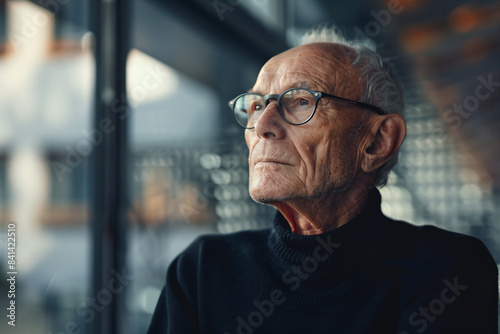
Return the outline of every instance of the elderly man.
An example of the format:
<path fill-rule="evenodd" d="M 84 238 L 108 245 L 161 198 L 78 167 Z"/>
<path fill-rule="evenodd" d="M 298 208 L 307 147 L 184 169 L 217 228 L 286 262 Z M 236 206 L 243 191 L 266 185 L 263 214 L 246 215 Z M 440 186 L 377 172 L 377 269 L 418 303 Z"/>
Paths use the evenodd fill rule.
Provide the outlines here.
<path fill-rule="evenodd" d="M 309 34 L 306 44 L 276 55 L 264 65 L 252 90 L 229 102 L 237 120 L 245 129 L 245 137 L 249 150 L 249 192 L 254 201 L 275 206 L 278 210 L 272 229 L 200 237 L 172 263 L 150 327 L 149 333 L 420 333 L 497 333 L 497 268 L 487 249 L 478 239 L 428 226 L 419 227 L 387 218 L 380 212 L 380 195 L 375 186 L 383 185 L 406 133 L 405 122 L 401 115 L 403 107 L 402 91 L 391 71 L 378 54 L 363 45 L 346 41 L 331 29 Z"/>

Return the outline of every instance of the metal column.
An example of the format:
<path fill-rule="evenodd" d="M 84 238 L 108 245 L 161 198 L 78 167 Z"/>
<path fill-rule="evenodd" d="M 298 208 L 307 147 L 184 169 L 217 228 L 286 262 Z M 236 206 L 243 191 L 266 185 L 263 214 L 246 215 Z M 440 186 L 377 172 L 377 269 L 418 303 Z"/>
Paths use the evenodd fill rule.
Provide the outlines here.
<path fill-rule="evenodd" d="M 127 178 L 127 149 L 129 111 L 126 102 L 126 61 L 130 46 L 130 0 L 93 0 L 91 10 L 92 30 L 94 34 L 95 78 L 95 108 L 94 131 L 102 136 L 102 141 L 94 147 L 92 162 L 92 189 L 91 218 L 93 249 L 92 262 L 92 297 L 95 301 L 94 312 L 95 316 L 89 324 L 89 332 L 96 334 L 120 334 L 124 332 L 122 327 L 125 308 L 125 291 L 128 284 L 125 263 L 128 201 Z M 117 279 L 117 275 L 121 277 L 121 281 Z"/>

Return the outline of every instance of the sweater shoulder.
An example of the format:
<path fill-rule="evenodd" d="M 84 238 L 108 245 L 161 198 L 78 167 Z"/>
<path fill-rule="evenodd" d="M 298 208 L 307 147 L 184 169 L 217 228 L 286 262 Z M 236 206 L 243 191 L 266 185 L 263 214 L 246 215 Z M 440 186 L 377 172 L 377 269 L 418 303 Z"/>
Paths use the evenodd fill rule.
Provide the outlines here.
<path fill-rule="evenodd" d="M 431 225 L 426 225 L 418 226 L 405 222 L 388 219 L 387 222 L 392 239 L 399 238 L 400 244 L 405 246 L 412 250 L 421 261 L 430 264 L 434 263 L 440 265 L 448 266 L 458 271 L 485 270 L 497 274 L 496 263 L 487 248 L 482 241 L 475 237 L 460 233 L 450 231 Z"/>
<path fill-rule="evenodd" d="M 258 248 L 260 246 L 265 244 L 270 232 L 270 229 L 261 229 L 259 230 L 248 230 L 224 234 L 219 233 L 207 234 L 202 235 L 196 238 L 179 256 L 181 259 L 205 256 L 221 253 L 224 254 L 225 258 L 229 257 L 233 254 L 236 254 Z"/>

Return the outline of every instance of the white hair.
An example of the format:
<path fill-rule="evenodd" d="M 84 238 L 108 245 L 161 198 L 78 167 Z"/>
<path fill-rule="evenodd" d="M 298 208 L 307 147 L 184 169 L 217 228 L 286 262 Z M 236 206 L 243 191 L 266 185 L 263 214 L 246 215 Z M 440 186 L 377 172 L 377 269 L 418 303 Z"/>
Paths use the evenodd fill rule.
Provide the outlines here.
<path fill-rule="evenodd" d="M 349 47 L 351 52 L 346 53 L 350 61 L 353 68 L 357 69 L 364 80 L 364 89 L 360 101 L 377 106 L 387 114 L 394 113 L 403 116 L 405 107 L 404 98 L 402 87 L 398 80 L 395 76 L 388 62 L 381 57 L 376 51 L 375 44 L 370 40 L 347 40 L 336 26 L 324 26 L 312 30 L 306 33 L 302 40 L 301 45 L 319 42 L 335 43 Z M 398 160 L 398 152 L 396 152 L 390 160 L 379 169 L 375 183 L 375 185 L 381 187 L 386 184 L 389 172 L 396 164 Z"/>

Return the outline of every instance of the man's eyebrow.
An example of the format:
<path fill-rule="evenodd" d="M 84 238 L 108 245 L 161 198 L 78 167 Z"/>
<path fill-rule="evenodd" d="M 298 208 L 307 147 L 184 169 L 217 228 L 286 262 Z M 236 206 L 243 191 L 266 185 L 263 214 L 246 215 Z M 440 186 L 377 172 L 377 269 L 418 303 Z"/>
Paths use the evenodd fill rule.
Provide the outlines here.
<path fill-rule="evenodd" d="M 309 82 L 301 81 L 300 82 L 296 82 L 290 85 L 288 85 L 287 89 L 284 90 L 290 89 L 293 88 L 300 88 L 311 89 L 311 85 Z M 263 93 L 259 91 L 252 88 L 251 88 L 247 90 L 247 93 L 258 93 L 264 95 Z"/>
<path fill-rule="evenodd" d="M 309 89 L 311 88 L 311 84 L 309 82 L 301 81 L 302 82 L 297 82 L 293 84 L 291 88 L 304 88 Z"/>

